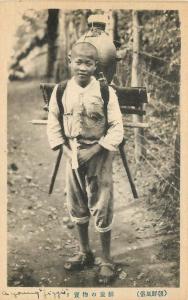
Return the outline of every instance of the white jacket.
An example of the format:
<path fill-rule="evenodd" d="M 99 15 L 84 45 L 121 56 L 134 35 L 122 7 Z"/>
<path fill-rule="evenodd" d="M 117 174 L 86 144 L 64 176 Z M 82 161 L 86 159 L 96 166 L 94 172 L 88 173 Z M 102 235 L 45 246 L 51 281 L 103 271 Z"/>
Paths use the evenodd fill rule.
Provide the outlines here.
<path fill-rule="evenodd" d="M 107 109 L 108 119 L 108 129 L 106 133 L 106 125 L 104 113 L 103 100 L 101 96 L 99 82 L 92 76 L 90 83 L 84 88 L 78 85 L 73 77 L 68 82 L 62 98 L 64 110 L 63 122 L 65 136 L 71 139 L 76 138 L 83 143 L 93 143 L 97 141 L 103 147 L 111 151 L 116 151 L 123 138 L 123 123 L 118 101 L 115 91 L 109 86 L 109 100 Z M 56 85 L 52 93 L 49 106 L 48 122 L 47 127 L 47 133 L 49 142 L 52 149 L 59 145 L 64 143 L 64 137 L 59 120 L 59 110 L 56 97 L 57 85 Z"/>

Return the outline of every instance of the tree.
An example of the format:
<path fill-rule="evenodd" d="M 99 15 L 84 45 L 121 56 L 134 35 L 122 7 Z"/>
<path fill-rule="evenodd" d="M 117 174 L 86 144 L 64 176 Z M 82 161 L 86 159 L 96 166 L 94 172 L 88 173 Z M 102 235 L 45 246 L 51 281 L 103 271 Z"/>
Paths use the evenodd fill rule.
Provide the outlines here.
<path fill-rule="evenodd" d="M 57 44 L 58 28 L 58 24 L 59 10 L 57 9 L 49 9 L 48 11 L 47 30 L 47 40 L 48 46 L 47 63 L 47 67 L 46 76 L 49 78 L 53 76 L 54 66 L 55 60 L 56 62 L 57 50 Z"/>

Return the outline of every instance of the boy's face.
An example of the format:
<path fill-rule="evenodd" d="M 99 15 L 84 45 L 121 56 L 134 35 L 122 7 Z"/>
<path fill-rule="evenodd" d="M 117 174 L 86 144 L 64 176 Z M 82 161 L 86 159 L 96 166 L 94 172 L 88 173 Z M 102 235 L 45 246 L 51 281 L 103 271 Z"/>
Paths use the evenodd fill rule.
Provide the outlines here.
<path fill-rule="evenodd" d="M 96 60 L 94 56 L 93 57 L 92 49 L 91 49 L 84 47 L 80 46 L 72 53 L 71 60 L 71 68 L 72 76 L 74 76 L 76 81 L 80 86 L 85 87 L 90 82 L 90 78 L 94 73 L 96 69 Z"/>

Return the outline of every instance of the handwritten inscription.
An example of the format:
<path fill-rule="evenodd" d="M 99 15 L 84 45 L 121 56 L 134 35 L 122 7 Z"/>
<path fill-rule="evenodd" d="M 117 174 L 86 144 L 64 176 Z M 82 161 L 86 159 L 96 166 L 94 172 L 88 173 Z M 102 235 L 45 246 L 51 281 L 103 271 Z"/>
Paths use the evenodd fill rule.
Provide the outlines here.
<path fill-rule="evenodd" d="M 41 289 L 37 289 L 39 290 L 29 291 L 2 291 L 1 294 L 5 299 L 9 297 L 6 296 L 12 296 L 16 299 L 24 299 L 23 295 L 24 296 L 28 295 L 33 296 L 33 299 L 46 299 L 50 297 L 50 298 L 59 299 L 71 298 L 72 299 L 84 299 L 88 298 L 88 299 L 101 297 L 100 298 L 112 299 L 114 296 L 114 291 L 109 290 L 107 291 L 99 290 L 101 291 L 96 291 L 92 290 L 88 291 L 84 290 L 80 291 L 70 291 L 66 289 L 64 290 L 50 291 L 52 290 L 48 291 Z"/>

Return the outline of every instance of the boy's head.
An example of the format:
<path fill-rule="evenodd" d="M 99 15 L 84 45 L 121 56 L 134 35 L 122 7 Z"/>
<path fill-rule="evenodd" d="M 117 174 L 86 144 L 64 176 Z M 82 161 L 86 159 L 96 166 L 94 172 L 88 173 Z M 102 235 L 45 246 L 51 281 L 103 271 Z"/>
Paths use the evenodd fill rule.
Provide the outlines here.
<path fill-rule="evenodd" d="M 90 78 L 95 72 L 97 65 L 98 56 L 97 49 L 91 44 L 87 42 L 79 42 L 73 46 L 71 53 L 70 61 L 71 69 L 72 76 L 74 76 L 76 81 L 80 86 L 85 87 L 90 82 Z"/>

